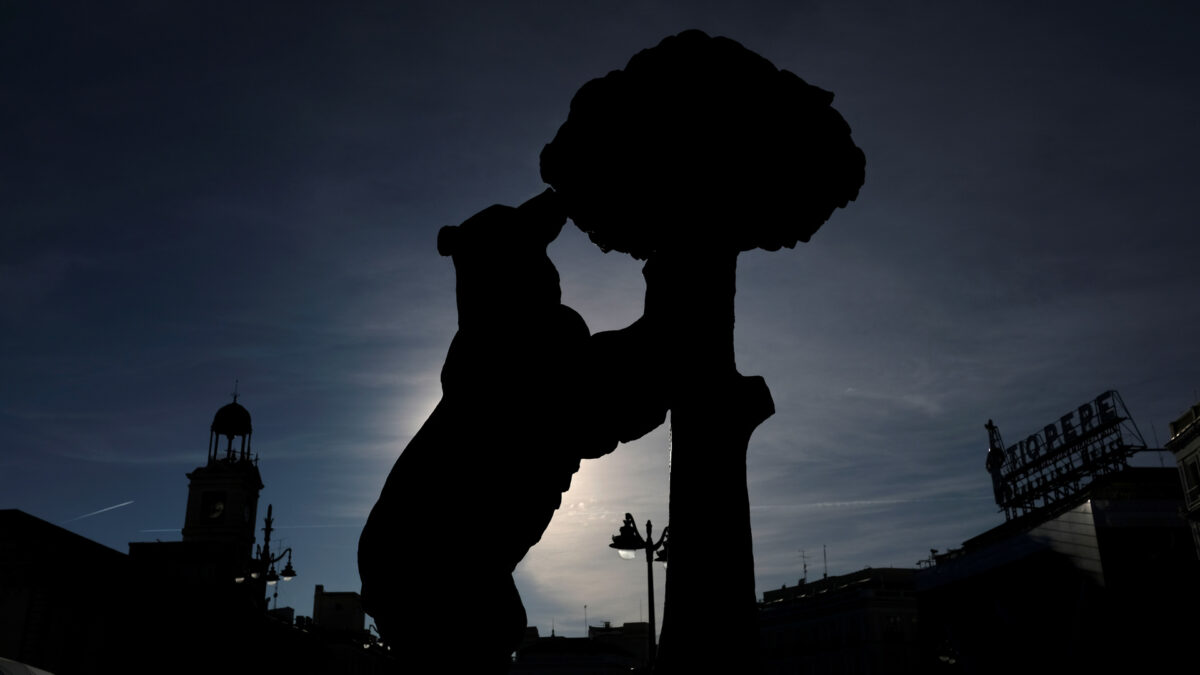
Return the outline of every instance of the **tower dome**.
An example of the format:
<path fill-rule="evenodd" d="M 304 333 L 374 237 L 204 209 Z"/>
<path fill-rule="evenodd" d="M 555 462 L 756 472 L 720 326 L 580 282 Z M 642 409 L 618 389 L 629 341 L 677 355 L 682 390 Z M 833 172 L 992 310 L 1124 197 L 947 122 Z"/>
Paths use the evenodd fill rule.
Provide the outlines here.
<path fill-rule="evenodd" d="M 238 403 L 235 396 L 234 401 L 220 408 L 214 416 L 211 428 L 211 432 L 219 436 L 225 436 L 231 438 L 235 436 L 245 436 L 252 433 L 251 416 L 247 409 Z"/>
<path fill-rule="evenodd" d="M 209 457 L 210 463 L 218 459 L 219 448 L 221 437 L 227 438 L 224 460 L 229 462 L 242 461 L 251 461 L 250 448 L 250 438 L 252 434 L 251 416 L 247 409 L 237 402 L 238 395 L 234 393 L 232 402 L 221 407 L 215 414 L 210 428 Z M 240 448 L 234 449 L 234 437 L 241 437 Z"/>

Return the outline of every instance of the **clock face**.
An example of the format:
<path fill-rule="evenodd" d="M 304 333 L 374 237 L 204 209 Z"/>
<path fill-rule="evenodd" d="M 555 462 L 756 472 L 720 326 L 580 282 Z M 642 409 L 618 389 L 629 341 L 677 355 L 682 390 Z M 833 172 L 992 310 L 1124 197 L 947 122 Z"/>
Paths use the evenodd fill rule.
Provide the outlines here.
<path fill-rule="evenodd" d="M 224 492 L 207 492 L 203 494 L 201 502 L 201 513 L 209 520 L 216 521 L 221 519 L 225 511 L 226 495 Z"/>

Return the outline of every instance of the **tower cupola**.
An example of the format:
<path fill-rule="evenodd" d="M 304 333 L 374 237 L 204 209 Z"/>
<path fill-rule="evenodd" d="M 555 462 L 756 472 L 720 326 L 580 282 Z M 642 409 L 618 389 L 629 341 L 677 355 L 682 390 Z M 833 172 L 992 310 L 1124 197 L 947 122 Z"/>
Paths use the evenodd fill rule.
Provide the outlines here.
<path fill-rule="evenodd" d="M 234 393 L 232 401 L 219 409 L 215 415 L 210 430 L 210 435 L 208 459 L 210 463 L 219 459 L 226 461 L 251 461 L 251 449 L 252 423 L 249 411 L 237 402 L 238 394 Z M 219 457 L 221 450 L 220 446 L 222 437 L 227 439 L 223 457 Z M 235 448 L 234 439 L 240 437 L 240 447 Z"/>

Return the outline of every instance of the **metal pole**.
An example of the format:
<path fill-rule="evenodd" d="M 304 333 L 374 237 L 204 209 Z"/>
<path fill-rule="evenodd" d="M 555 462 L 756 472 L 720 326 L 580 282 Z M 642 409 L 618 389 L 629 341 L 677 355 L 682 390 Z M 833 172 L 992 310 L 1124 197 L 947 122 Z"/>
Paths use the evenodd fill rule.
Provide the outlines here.
<path fill-rule="evenodd" d="M 648 587 L 649 607 L 648 667 L 653 668 L 655 659 L 656 643 L 655 609 L 653 573 L 652 563 L 654 546 L 653 541 L 651 520 L 646 523 L 647 534 L 646 539 L 646 552 Z"/>

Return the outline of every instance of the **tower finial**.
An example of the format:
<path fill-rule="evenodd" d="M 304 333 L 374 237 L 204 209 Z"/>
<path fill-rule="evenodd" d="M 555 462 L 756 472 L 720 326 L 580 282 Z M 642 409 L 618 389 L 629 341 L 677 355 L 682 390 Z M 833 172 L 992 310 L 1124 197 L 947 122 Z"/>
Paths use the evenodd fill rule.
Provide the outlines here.
<path fill-rule="evenodd" d="M 235 388 L 233 394 L 232 392 L 233 402 L 236 403 L 239 395 L 238 390 L 239 384 L 239 380 L 235 377 Z"/>

